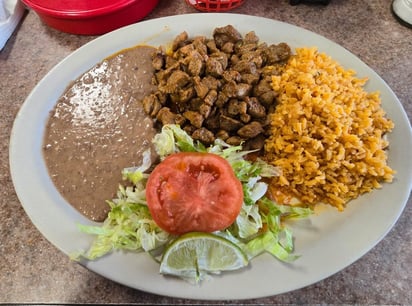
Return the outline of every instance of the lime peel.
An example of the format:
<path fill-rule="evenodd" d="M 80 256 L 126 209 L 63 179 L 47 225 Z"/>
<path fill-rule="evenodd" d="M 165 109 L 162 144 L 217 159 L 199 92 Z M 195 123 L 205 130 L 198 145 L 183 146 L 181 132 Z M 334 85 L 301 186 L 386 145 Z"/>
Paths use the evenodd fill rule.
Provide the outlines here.
<path fill-rule="evenodd" d="M 218 274 L 223 271 L 228 271 L 237 270 L 246 267 L 248 263 L 247 255 L 243 252 L 241 248 L 227 239 L 210 233 L 196 232 L 191 232 L 180 236 L 169 245 L 164 252 L 160 266 L 160 273 L 177 276 L 191 282 L 198 283 L 206 278 L 210 274 Z"/>

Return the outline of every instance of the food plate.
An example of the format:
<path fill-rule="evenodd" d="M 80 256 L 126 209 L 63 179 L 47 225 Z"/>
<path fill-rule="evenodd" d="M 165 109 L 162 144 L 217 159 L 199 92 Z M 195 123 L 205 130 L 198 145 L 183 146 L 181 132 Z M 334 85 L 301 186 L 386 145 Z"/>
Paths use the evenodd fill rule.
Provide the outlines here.
<path fill-rule="evenodd" d="M 33 90 L 26 100 L 16 118 L 12 132 L 10 146 L 10 163 L 12 178 L 19 198 L 27 214 L 38 229 L 49 241 L 66 254 L 88 247 L 92 237 L 77 231 L 76 223 L 91 224 L 88 220 L 72 208 L 59 194 L 48 175 L 42 155 L 42 142 L 46 121 L 50 111 L 69 83 L 106 57 L 122 49 L 139 44 L 149 44 L 155 46 L 170 43 L 176 35 L 185 30 L 191 35 L 206 35 L 210 37 L 215 27 L 232 24 L 243 34 L 253 29 L 263 42 L 273 43 L 286 42 L 292 47 L 317 46 L 320 51 L 329 54 L 346 68 L 354 68 L 360 77 L 368 76 L 370 80 L 366 88 L 369 92 L 380 90 L 383 107 L 396 126 L 390 135 L 389 164 L 397 173 L 394 182 L 352 201 L 344 212 L 340 213 L 330 207 L 326 207 L 309 219 L 290 224 L 295 236 L 295 253 L 302 255 L 297 261 L 291 264 L 282 263 L 265 254 L 254 259 L 246 270 L 221 274 L 197 286 L 159 274 L 159 265 L 144 253 L 134 253 L 116 252 L 93 262 L 83 263 L 87 268 L 113 281 L 144 291 L 167 296 L 197 299 L 239 299 L 256 298 L 279 294 L 307 286 L 328 277 L 353 263 L 378 243 L 393 226 L 402 212 L 411 192 L 412 162 L 409 155 L 412 150 L 412 136 L 409 120 L 400 102 L 385 82 L 371 69 L 358 58 L 345 49 L 320 35 L 286 23 L 264 18 L 243 15 L 199 13 L 154 19 L 129 26 L 104 35 L 83 46 L 54 67 Z"/>

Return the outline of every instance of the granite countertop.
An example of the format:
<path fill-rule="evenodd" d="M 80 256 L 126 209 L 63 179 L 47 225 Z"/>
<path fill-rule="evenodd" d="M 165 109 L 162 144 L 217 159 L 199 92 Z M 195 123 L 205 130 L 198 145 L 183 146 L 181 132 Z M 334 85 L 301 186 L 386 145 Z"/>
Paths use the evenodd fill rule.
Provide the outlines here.
<path fill-rule="evenodd" d="M 10 134 L 15 116 L 28 94 L 50 69 L 69 54 L 95 37 L 73 35 L 59 32 L 44 25 L 35 13 L 29 11 L 0 54 L 0 226 L 0 303 L 106 303 L 169 304 L 236 303 L 241 301 L 197 301 L 165 297 L 139 291 L 118 284 L 102 277 L 73 262 L 44 238 L 27 217 L 15 193 L 10 175 L 8 149 Z M 391 12 L 391 1 L 385 0 L 368 1 L 360 0 L 334 0 L 328 5 L 302 4 L 292 7 L 287 0 L 246 0 L 244 4 L 231 12 L 266 17 L 286 22 L 311 30 L 332 40 L 349 50 L 377 72 L 392 89 L 403 105 L 410 120 L 412 116 L 412 30 L 399 23 Z M 306 288 L 274 296 L 240 302 L 248 304 L 412 304 L 412 227 L 410 223 L 412 216 L 411 197 L 404 212 L 387 236 L 362 258 L 340 272 Z M 182 0 L 161 0 L 158 6 L 146 19 L 186 13 L 197 13 Z"/>

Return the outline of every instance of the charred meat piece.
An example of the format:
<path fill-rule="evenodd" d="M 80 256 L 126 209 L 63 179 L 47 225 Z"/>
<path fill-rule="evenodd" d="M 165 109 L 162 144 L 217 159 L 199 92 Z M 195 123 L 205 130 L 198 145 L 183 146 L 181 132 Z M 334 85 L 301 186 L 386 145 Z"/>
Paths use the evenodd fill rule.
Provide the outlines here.
<path fill-rule="evenodd" d="M 152 58 L 152 65 L 155 70 L 159 70 L 163 68 L 165 63 L 165 58 L 164 53 L 160 50 L 158 50 L 154 52 Z"/>
<path fill-rule="evenodd" d="M 229 54 L 233 53 L 234 52 L 235 44 L 231 42 L 227 42 L 221 47 L 221 51 L 226 53 Z"/>
<path fill-rule="evenodd" d="M 231 82 L 227 82 L 223 87 L 222 91 L 227 97 L 232 98 L 236 98 L 237 96 L 237 83 L 233 81 L 229 81 Z"/>
<path fill-rule="evenodd" d="M 241 74 L 241 82 L 255 86 L 259 81 L 260 79 L 260 75 L 258 74 L 243 73 L 245 74 Z"/>
<path fill-rule="evenodd" d="M 166 56 L 165 59 L 165 68 L 170 70 L 171 71 L 178 68 L 179 62 L 177 60 L 170 56 Z"/>
<path fill-rule="evenodd" d="M 227 144 L 236 146 L 241 144 L 244 140 L 244 139 L 238 136 L 232 136 L 228 138 L 227 137 L 226 142 Z"/>
<path fill-rule="evenodd" d="M 213 37 L 215 41 L 217 47 L 220 48 L 224 46 L 226 42 L 235 43 L 242 39 L 242 35 L 231 25 L 226 25 L 228 26 L 216 28 L 213 33 Z"/>
<path fill-rule="evenodd" d="M 207 49 L 210 54 L 221 51 L 218 49 L 214 40 L 208 40 L 206 44 Z"/>
<path fill-rule="evenodd" d="M 184 58 L 192 54 L 195 50 L 195 48 L 193 44 L 187 44 L 176 50 L 176 52 L 173 56 L 173 58 L 177 59 Z"/>
<path fill-rule="evenodd" d="M 185 119 L 182 115 L 174 113 L 167 107 L 164 107 L 160 109 L 156 116 L 156 119 L 162 123 L 163 125 L 170 124 L 176 124 L 181 125 L 184 123 Z"/>
<path fill-rule="evenodd" d="M 239 130 L 243 125 L 243 123 L 233 118 L 222 114 L 221 116 L 220 114 L 219 122 L 220 128 L 229 132 L 231 132 Z"/>
<path fill-rule="evenodd" d="M 199 113 L 205 118 L 209 117 L 210 114 L 213 108 L 213 106 L 215 102 L 217 99 L 217 94 L 216 90 L 211 89 L 204 99 L 202 104 L 199 108 Z"/>
<path fill-rule="evenodd" d="M 218 94 L 217 101 L 216 99 L 215 105 L 219 108 L 225 107 L 224 106 L 229 99 L 229 97 L 222 91 L 221 90 Z"/>
<path fill-rule="evenodd" d="M 215 138 L 214 134 L 206 128 L 202 127 L 203 128 L 196 129 L 191 135 L 194 140 L 198 140 L 204 144 L 211 144 L 214 142 Z"/>
<path fill-rule="evenodd" d="M 244 149 L 247 150 L 260 150 L 264 148 L 265 142 L 265 136 L 262 134 L 260 134 L 255 137 L 251 138 L 250 138 L 245 142 Z"/>
<path fill-rule="evenodd" d="M 289 46 L 285 43 L 281 43 L 277 45 L 270 45 L 266 50 L 267 60 L 267 64 L 270 65 L 275 64 L 281 61 L 287 60 L 290 56 L 291 54 L 291 50 Z"/>
<path fill-rule="evenodd" d="M 210 90 L 204 99 L 204 103 L 210 106 L 212 106 L 215 102 L 217 100 L 218 94 L 216 90 L 212 89 L 213 90 Z"/>
<path fill-rule="evenodd" d="M 192 135 L 193 133 L 196 129 L 197 128 L 190 124 L 184 124 L 186 125 L 182 125 L 184 126 L 182 127 L 185 132 L 189 135 Z"/>
<path fill-rule="evenodd" d="M 249 96 L 252 90 L 252 86 L 248 84 L 244 83 L 237 83 L 232 81 L 225 84 L 222 90 L 229 98 L 239 98 L 241 99 L 247 97 L 245 96 Z"/>
<path fill-rule="evenodd" d="M 247 112 L 247 103 L 243 101 L 240 101 L 236 99 L 231 99 L 230 101 L 229 99 L 227 110 L 228 114 L 232 116 L 236 116 L 242 114 L 246 114 Z"/>
<path fill-rule="evenodd" d="M 194 51 L 189 55 L 188 59 L 187 72 L 192 76 L 198 76 L 202 75 L 205 69 L 205 62 L 203 58 L 199 52 L 195 51 Z"/>
<path fill-rule="evenodd" d="M 258 73 L 257 68 L 255 63 L 248 60 L 242 60 L 242 59 L 236 63 L 233 67 L 232 69 L 237 71 L 240 73 L 245 73 L 254 74 Z"/>
<path fill-rule="evenodd" d="M 238 130 L 237 133 L 240 136 L 247 139 L 249 138 L 253 138 L 257 136 L 263 132 L 263 128 L 261 124 L 259 122 L 255 121 L 254 121 L 250 123 L 246 125 L 245 125 Z"/>
<path fill-rule="evenodd" d="M 235 82 L 239 82 L 242 80 L 242 76 L 238 71 L 234 70 L 225 70 L 222 75 L 223 78 L 225 82 L 229 82 L 233 81 Z"/>
<path fill-rule="evenodd" d="M 259 103 L 258 99 L 255 97 L 247 97 L 245 101 L 246 101 L 247 106 L 248 110 L 248 114 L 255 118 L 265 118 L 267 114 L 266 109 L 263 105 Z"/>
<path fill-rule="evenodd" d="M 246 33 L 244 37 L 244 42 L 247 44 L 252 44 L 250 43 L 258 44 L 259 40 L 259 38 L 254 31 L 249 31 L 251 32 Z"/>
<path fill-rule="evenodd" d="M 259 97 L 259 101 L 268 109 L 273 105 L 275 104 L 276 100 L 276 98 L 278 95 L 275 91 L 271 90 L 260 95 Z"/>
<path fill-rule="evenodd" d="M 166 69 L 164 69 L 160 70 L 155 73 L 155 79 L 158 85 L 164 85 L 166 84 L 168 79 L 172 73 L 178 69 L 179 65 L 178 61 L 173 63 L 175 64 L 168 66 L 168 58 L 170 58 L 171 57 L 166 57 Z"/>
<path fill-rule="evenodd" d="M 152 117 L 155 117 L 161 108 L 162 106 L 158 98 L 155 94 L 152 94 L 145 97 L 144 98 L 142 102 L 145 113 Z"/>
<path fill-rule="evenodd" d="M 223 74 L 224 70 L 224 68 L 222 64 L 217 58 L 213 57 L 209 57 L 207 61 L 206 62 L 206 72 L 210 75 L 214 77 L 219 77 Z"/>
<path fill-rule="evenodd" d="M 172 44 L 172 50 L 175 51 L 185 45 L 186 42 L 188 38 L 188 33 L 185 31 L 176 36 Z"/>
<path fill-rule="evenodd" d="M 204 98 L 207 94 L 209 92 L 209 88 L 206 83 L 201 81 L 200 76 L 199 78 L 198 76 L 193 78 L 194 86 L 194 88 L 198 97 L 200 98 Z"/>
<path fill-rule="evenodd" d="M 271 77 L 268 77 L 263 79 L 254 87 L 253 92 L 253 93 L 255 96 L 259 96 L 269 91 L 273 91 L 273 89 L 271 85 Z"/>
<path fill-rule="evenodd" d="M 266 57 L 263 56 L 261 51 L 259 50 L 248 50 L 250 51 L 242 52 L 241 56 L 241 60 L 252 62 L 256 65 L 257 68 L 262 68 L 264 64 L 265 62 L 266 64 Z"/>
<path fill-rule="evenodd" d="M 216 59 L 221 63 L 224 70 L 228 69 L 229 59 L 226 53 L 222 52 L 217 52 L 210 55 L 210 57 L 212 57 Z"/>
<path fill-rule="evenodd" d="M 254 43 L 250 43 L 248 44 L 246 43 L 236 44 L 236 54 L 238 54 L 242 59 L 245 54 L 256 54 L 257 45 Z"/>
<path fill-rule="evenodd" d="M 251 118 L 251 115 L 247 113 L 243 113 L 239 115 L 240 120 L 244 123 L 246 123 L 250 122 Z"/>
<path fill-rule="evenodd" d="M 210 75 L 206 75 L 202 80 L 202 83 L 209 88 L 209 90 L 213 89 L 214 90 L 218 90 L 221 88 L 222 84 L 222 82 L 218 79 Z"/>
<path fill-rule="evenodd" d="M 224 130 L 220 130 L 215 134 L 216 138 L 222 139 L 223 141 L 227 140 L 230 136 L 228 132 Z"/>
<path fill-rule="evenodd" d="M 206 118 L 209 117 L 210 114 L 212 110 L 212 106 L 204 103 L 199 107 L 199 112 L 202 116 Z"/>
<path fill-rule="evenodd" d="M 275 103 L 275 100 L 278 94 L 274 91 L 271 85 L 271 76 L 268 76 L 261 80 L 253 89 L 253 95 L 258 98 L 261 103 L 268 109 L 269 109 L 269 107 Z"/>
<path fill-rule="evenodd" d="M 170 76 L 167 80 L 167 83 L 165 87 L 165 91 L 169 93 L 175 93 L 180 89 L 185 87 L 192 80 L 190 76 L 185 72 L 180 70 L 175 70 Z"/>
<path fill-rule="evenodd" d="M 193 44 L 196 51 L 200 54 L 206 59 L 208 56 L 208 49 L 206 45 L 207 40 L 206 37 L 202 36 L 196 36 L 192 43 Z"/>
<path fill-rule="evenodd" d="M 215 77 L 221 77 L 224 71 L 227 69 L 228 65 L 228 58 L 226 54 L 222 52 L 217 52 L 210 55 L 206 62 L 206 73 L 211 75 Z"/>
<path fill-rule="evenodd" d="M 191 124 L 197 128 L 201 128 L 204 119 L 202 115 L 200 113 L 193 111 L 185 111 L 183 114 L 184 117 L 189 120 Z"/>
<path fill-rule="evenodd" d="M 230 60 L 232 67 L 239 62 L 241 58 L 239 57 L 241 56 L 235 53 L 232 53 L 230 57 Z"/>
<path fill-rule="evenodd" d="M 206 118 L 204 122 L 204 126 L 211 131 L 218 131 L 220 128 L 220 117 L 219 119 L 220 113 L 216 113 L 212 111 L 211 110 L 211 114 Z"/>
<path fill-rule="evenodd" d="M 189 110 L 191 110 L 199 112 L 200 107 L 204 104 L 204 100 L 199 97 L 196 97 L 188 101 L 188 105 L 187 105 Z"/>
<path fill-rule="evenodd" d="M 193 98 L 195 97 L 196 93 L 195 89 L 192 87 L 187 87 L 189 88 L 181 89 L 177 89 L 177 91 L 171 94 L 170 95 L 170 99 L 173 103 L 178 104 L 183 104 L 189 101 Z"/>

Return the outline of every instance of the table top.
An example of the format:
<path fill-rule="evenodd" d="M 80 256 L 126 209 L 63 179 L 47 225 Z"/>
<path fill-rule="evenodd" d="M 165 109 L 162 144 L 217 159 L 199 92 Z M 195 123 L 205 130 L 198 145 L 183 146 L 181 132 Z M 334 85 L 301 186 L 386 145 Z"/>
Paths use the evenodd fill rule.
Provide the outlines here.
<path fill-rule="evenodd" d="M 411 197 L 403 213 L 388 235 L 369 252 L 356 262 L 333 276 L 302 289 L 279 295 L 250 300 L 236 301 L 198 301 L 164 297 L 132 289 L 118 284 L 102 277 L 73 262 L 44 238 L 27 217 L 17 197 L 10 177 L 8 147 L 13 121 L 20 107 L 30 92 L 51 68 L 72 52 L 94 38 L 94 36 L 80 36 L 60 32 L 44 25 L 33 11 L 28 12 L 0 54 L 0 180 L 1 184 L 0 201 L 0 303 L 62 303 L 193 304 L 231 304 L 239 302 L 246 304 L 407 304 L 412 303 L 412 227 L 409 221 L 412 217 Z M 412 30 L 398 22 L 391 11 L 391 3 L 387 0 L 366 1 L 362 0 L 332 0 L 327 6 L 310 3 L 293 6 L 286 0 L 246 0 L 244 4 L 230 12 L 271 18 L 299 26 L 329 38 L 352 52 L 379 74 L 393 90 L 403 105 L 410 121 L 412 114 Z M 198 12 L 181 0 L 160 0 L 159 4 L 145 20 L 165 16 Z"/>

